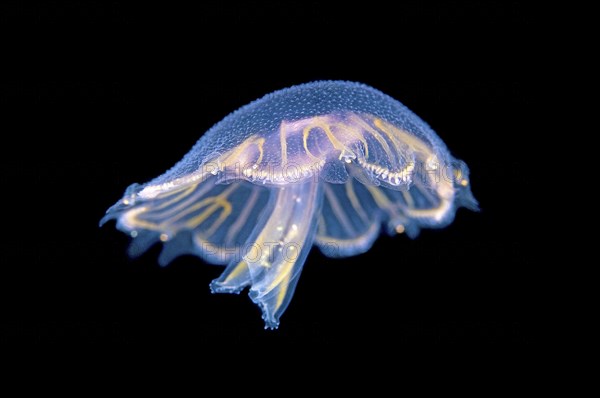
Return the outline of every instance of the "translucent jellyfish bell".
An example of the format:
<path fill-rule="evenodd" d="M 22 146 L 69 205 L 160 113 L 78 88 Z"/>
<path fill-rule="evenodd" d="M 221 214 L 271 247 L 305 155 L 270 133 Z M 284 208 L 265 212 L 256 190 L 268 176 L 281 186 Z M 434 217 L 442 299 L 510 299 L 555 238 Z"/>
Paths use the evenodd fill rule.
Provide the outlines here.
<path fill-rule="evenodd" d="M 180 254 L 195 254 L 210 263 L 227 265 L 223 274 L 211 283 L 212 292 L 238 293 L 249 285 L 251 299 L 260 306 L 267 327 L 275 328 L 291 299 L 307 255 L 314 243 L 329 257 L 347 257 L 367 251 L 378 236 L 382 225 L 389 234 L 404 233 L 415 238 L 422 227 L 439 228 L 450 224 L 459 205 L 477 210 L 477 203 L 470 191 L 467 165 L 451 156 L 445 145 L 429 126 L 396 100 L 364 84 L 336 81 L 324 81 L 300 85 L 274 92 L 237 110 L 211 128 L 182 160 L 166 173 L 143 185 L 130 185 L 122 199 L 109 209 L 100 223 L 116 218 L 118 228 L 134 237 L 128 253 L 138 255 L 159 240 L 165 245 L 158 261 L 164 266 Z"/>

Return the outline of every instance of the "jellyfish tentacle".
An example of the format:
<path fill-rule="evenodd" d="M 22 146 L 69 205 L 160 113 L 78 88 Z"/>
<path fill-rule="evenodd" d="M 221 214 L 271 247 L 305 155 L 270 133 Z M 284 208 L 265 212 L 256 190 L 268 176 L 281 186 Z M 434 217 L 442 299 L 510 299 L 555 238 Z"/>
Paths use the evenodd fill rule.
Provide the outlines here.
<path fill-rule="evenodd" d="M 281 314 L 285 311 L 290 301 L 307 255 L 313 243 L 323 195 L 321 182 L 310 179 L 302 183 L 293 184 L 272 190 L 269 202 L 244 246 L 245 253 L 240 261 L 231 261 L 222 276 L 211 283 L 212 292 L 237 292 L 247 285 L 251 285 L 250 297 L 262 310 L 266 328 L 277 328 Z"/>

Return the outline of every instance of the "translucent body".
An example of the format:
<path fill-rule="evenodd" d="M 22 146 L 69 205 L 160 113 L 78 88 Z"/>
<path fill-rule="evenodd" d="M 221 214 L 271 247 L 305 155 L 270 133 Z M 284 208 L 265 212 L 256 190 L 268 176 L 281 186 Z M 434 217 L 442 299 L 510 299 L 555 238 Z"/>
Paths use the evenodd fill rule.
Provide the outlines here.
<path fill-rule="evenodd" d="M 290 301 L 307 255 L 314 242 L 327 256 L 347 257 L 368 251 L 379 234 L 382 224 L 389 234 L 405 233 L 414 238 L 422 227 L 442 227 L 451 222 L 459 205 L 476 210 L 477 204 L 470 191 L 467 166 L 452 157 L 444 144 L 428 125 L 397 101 L 370 87 L 358 83 L 326 81 L 305 84 L 274 92 L 236 111 L 211 128 L 178 164 L 146 185 L 132 185 L 119 202 L 109 209 L 103 221 L 117 218 L 117 227 L 134 237 L 129 254 L 137 255 L 159 240 L 165 245 L 158 262 L 164 265 L 180 254 L 196 254 L 211 263 L 228 265 L 222 275 L 210 284 L 213 292 L 239 292 L 249 285 L 251 299 L 260 306 L 267 327 L 275 328 Z"/>

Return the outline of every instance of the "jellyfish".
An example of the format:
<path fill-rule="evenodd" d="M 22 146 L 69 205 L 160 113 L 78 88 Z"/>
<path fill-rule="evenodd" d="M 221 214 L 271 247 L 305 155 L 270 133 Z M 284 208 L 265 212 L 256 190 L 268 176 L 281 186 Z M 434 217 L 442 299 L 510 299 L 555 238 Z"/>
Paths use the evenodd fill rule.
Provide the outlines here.
<path fill-rule="evenodd" d="M 165 173 L 144 185 L 132 184 L 100 222 L 116 219 L 116 227 L 133 237 L 129 250 L 130 256 L 138 256 L 159 240 L 164 245 L 158 261 L 163 266 L 182 254 L 196 255 L 209 263 L 226 266 L 222 274 L 209 285 L 213 293 L 238 293 L 248 286 L 250 298 L 260 307 L 266 328 L 276 328 L 293 295 L 308 254 L 314 243 L 326 256 L 340 258 L 357 255 L 370 249 L 382 230 L 392 235 L 405 233 L 410 238 L 416 237 L 421 228 L 440 228 L 450 224 L 459 206 L 477 210 L 477 203 L 470 191 L 469 171 L 465 163 L 452 157 L 444 143 L 428 125 L 398 101 L 367 85 L 342 81 L 320 81 L 299 85 L 273 92 L 233 112 L 208 130 L 179 162 Z"/>

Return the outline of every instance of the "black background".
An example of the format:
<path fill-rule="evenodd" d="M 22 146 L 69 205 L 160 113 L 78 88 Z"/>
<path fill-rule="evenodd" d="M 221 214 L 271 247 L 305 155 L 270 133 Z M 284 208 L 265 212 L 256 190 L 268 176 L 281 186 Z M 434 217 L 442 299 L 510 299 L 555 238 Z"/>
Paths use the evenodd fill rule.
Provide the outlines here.
<path fill-rule="evenodd" d="M 116 2 L 48 2 L 29 4 L 4 1 L 0 13 L 8 42 L 3 61 L 10 70 L 1 80 L 1 102 L 11 123 L 4 131 L 2 165 L 6 219 L 0 273 L 2 301 L 2 338 L 6 341 L 126 342 L 130 343 L 183 342 L 218 346 L 250 342 L 376 344 L 459 342 L 531 342 L 538 337 L 534 332 L 539 297 L 535 295 L 534 263 L 528 253 L 531 230 L 527 209 L 529 143 L 532 139 L 530 82 L 534 73 L 534 13 L 518 2 L 403 2 L 392 7 L 369 1 L 359 7 L 310 1 L 264 6 L 254 2 L 180 6 L 150 4 L 139 8 Z M 134 261 L 125 255 L 129 238 L 114 229 L 114 222 L 98 229 L 98 221 L 130 183 L 147 181 L 172 167 L 210 126 L 235 109 L 273 90 L 322 78 L 362 81 L 400 100 L 435 129 L 456 157 L 465 160 L 471 169 L 472 190 L 482 206 L 479 214 L 460 209 L 453 225 L 443 230 L 424 230 L 417 240 L 382 236 L 366 255 L 332 261 L 314 249 L 306 263 L 295 295 L 277 331 L 264 331 L 258 308 L 245 295 L 211 295 L 207 284 L 223 270 L 193 257 L 182 257 L 164 269 L 157 265 L 158 246 Z"/>

